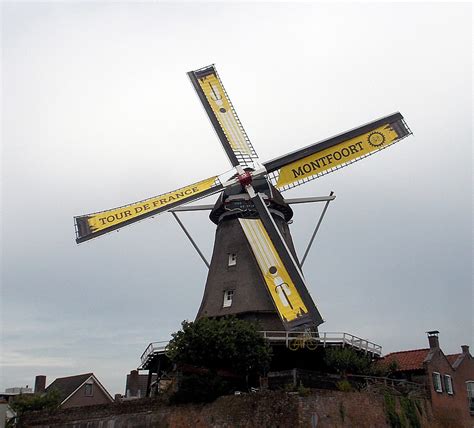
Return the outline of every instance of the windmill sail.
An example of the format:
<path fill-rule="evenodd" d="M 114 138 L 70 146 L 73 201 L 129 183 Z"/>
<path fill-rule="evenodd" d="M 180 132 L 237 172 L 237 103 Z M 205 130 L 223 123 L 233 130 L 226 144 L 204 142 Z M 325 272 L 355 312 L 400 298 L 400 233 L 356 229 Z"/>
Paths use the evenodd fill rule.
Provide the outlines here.
<path fill-rule="evenodd" d="M 257 237 L 260 248 L 254 255 L 259 260 L 258 253 L 266 253 L 270 261 L 278 264 L 268 267 L 259 261 L 259 265 L 268 287 L 273 285 L 274 289 L 271 293 L 275 306 L 287 328 L 291 330 L 301 325 L 316 326 L 324 322 L 309 293 L 301 270 L 287 246 L 267 206 L 260 193 L 251 192 L 251 199 L 258 212 L 260 219 L 253 229 Z M 287 299 L 288 306 L 292 307 L 292 319 L 287 319 L 280 303 L 284 302 L 283 296 Z M 294 305 L 285 291 L 294 292 Z M 279 299 L 275 299 L 275 293 L 279 294 Z M 257 233 L 260 229 L 266 233 Z M 299 302 L 303 303 L 302 307 Z"/>
<path fill-rule="evenodd" d="M 411 132 L 400 113 L 396 113 L 357 128 L 275 159 L 264 164 L 274 185 L 280 190 L 286 190 L 329 173 L 369 156 L 390 146 L 411 134 Z"/>
<path fill-rule="evenodd" d="M 280 317 L 284 325 L 288 330 L 306 324 L 311 324 L 315 321 L 318 326 L 322 321 L 321 317 L 317 311 L 316 320 L 314 320 L 310 311 L 310 307 L 315 306 L 306 304 L 298 290 L 301 286 L 297 288 L 288 270 L 280 257 L 281 251 L 277 251 L 264 226 L 260 219 L 246 219 L 240 218 L 239 221 L 250 245 L 264 279 L 267 290 Z M 298 275 L 298 279 L 302 280 L 302 276 Z"/>
<path fill-rule="evenodd" d="M 226 153 L 233 167 L 234 166 L 240 165 L 244 166 L 251 165 L 258 157 L 241 123 L 225 90 L 214 66 L 213 65 L 187 73 L 206 111 Z"/>
<path fill-rule="evenodd" d="M 168 210 L 172 208 L 201 198 L 219 192 L 223 187 L 217 175 L 207 179 L 170 192 L 127 205 L 113 209 L 75 217 L 76 235 L 76 242 L 80 243 L 115 230 Z"/>

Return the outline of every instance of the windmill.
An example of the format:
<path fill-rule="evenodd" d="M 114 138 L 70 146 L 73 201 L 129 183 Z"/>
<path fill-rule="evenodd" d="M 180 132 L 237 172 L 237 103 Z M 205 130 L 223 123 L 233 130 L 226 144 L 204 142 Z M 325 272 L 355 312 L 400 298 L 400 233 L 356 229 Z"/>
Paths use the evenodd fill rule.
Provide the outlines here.
<path fill-rule="evenodd" d="M 395 113 L 338 135 L 268 161 L 261 163 L 238 117 L 215 68 L 213 65 L 187 73 L 200 99 L 232 166 L 231 170 L 170 192 L 117 208 L 75 217 L 76 242 L 81 243 L 144 219 L 211 195 L 220 194 L 209 218 L 217 224 L 216 239 L 208 277 L 198 317 L 213 317 L 231 314 L 260 321 L 267 330 L 284 330 L 289 331 L 316 330 L 323 320 L 318 308 L 311 297 L 291 240 L 288 224 L 293 212 L 282 196 L 282 192 L 339 169 L 382 150 L 412 134 L 401 114 Z"/>

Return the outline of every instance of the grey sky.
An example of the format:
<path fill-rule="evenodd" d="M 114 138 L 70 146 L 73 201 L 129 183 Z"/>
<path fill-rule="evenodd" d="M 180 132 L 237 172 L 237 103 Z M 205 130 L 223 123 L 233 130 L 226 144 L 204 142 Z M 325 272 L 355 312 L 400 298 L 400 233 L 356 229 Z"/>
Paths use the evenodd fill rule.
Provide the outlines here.
<path fill-rule="evenodd" d="M 333 4 L 284 3 L 194 4 L 2 3 L 2 375 L 0 389 L 32 383 L 36 374 L 46 374 L 50 383 L 55 377 L 93 371 L 112 393 L 123 392 L 126 373 L 139 365 L 139 356 L 150 341 L 167 339 L 183 319 L 193 319 L 201 301 L 207 270 L 168 213 L 79 246 L 74 243 L 73 216 L 109 208 L 159 194 L 229 169 L 229 164 L 185 73 L 214 62 L 243 124 L 261 159 L 266 160 L 399 110 L 415 134 L 395 146 L 347 168 L 285 193 L 286 197 L 323 195 L 334 189 L 336 196 L 303 271 L 326 323 L 321 326 L 324 331 L 346 331 L 382 344 L 385 352 L 426 346 L 425 330 L 440 329 L 443 350 L 457 353 L 461 344 L 473 344 L 472 243 L 472 167 L 471 40 L 472 8 L 470 4 Z M 292 232 L 301 255 L 322 206 L 296 207 Z M 209 257 L 212 249 L 214 227 L 201 212 L 181 216 Z"/>

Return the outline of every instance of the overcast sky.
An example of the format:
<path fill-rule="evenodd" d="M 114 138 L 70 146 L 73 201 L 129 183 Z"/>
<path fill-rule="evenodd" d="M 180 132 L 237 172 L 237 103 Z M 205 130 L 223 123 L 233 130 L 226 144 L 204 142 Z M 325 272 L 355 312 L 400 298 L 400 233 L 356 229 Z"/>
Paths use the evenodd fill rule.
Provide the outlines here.
<path fill-rule="evenodd" d="M 139 365 L 139 357 L 149 342 L 168 339 L 184 319 L 194 319 L 202 297 L 207 270 L 171 216 L 165 214 L 78 246 L 74 240 L 73 216 L 103 210 L 163 193 L 229 169 L 229 163 L 185 73 L 214 62 L 241 120 L 262 162 L 396 111 L 401 111 L 415 135 L 372 157 L 285 193 L 286 197 L 327 195 L 332 189 L 338 197 L 331 205 L 303 271 L 324 318 L 323 331 L 346 331 L 382 345 L 385 352 L 427 347 L 426 330 L 439 329 L 442 349 L 447 353 L 460 352 L 460 344 L 473 344 L 472 239 L 472 125 L 471 4 L 332 4 L 286 3 L 117 4 L 59 3 L 2 3 L 2 334 L 0 391 L 7 387 L 32 385 L 36 374 L 48 375 L 48 385 L 54 378 L 93 371 L 112 394 L 124 392 L 126 374 Z M 298 253 L 302 255 L 323 205 L 296 206 L 292 230 Z M 215 227 L 204 213 L 186 213 L 181 217 L 210 259 Z"/>

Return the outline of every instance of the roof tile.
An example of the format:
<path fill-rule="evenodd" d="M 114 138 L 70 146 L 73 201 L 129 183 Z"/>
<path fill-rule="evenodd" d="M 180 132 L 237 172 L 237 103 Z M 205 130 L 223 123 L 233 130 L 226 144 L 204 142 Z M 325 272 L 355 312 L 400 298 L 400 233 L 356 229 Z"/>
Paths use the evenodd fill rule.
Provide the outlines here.
<path fill-rule="evenodd" d="M 460 363 L 461 362 L 463 354 L 461 353 L 457 353 L 459 354 L 454 354 L 446 355 L 446 357 L 453 368 L 456 369 L 457 367 Z"/>
<path fill-rule="evenodd" d="M 423 348 L 425 349 L 420 349 L 404 351 L 394 352 L 387 355 L 383 357 L 383 364 L 389 364 L 393 361 L 397 362 L 397 371 L 403 371 L 418 370 L 423 369 L 423 363 L 430 350 L 429 348 Z"/>
<path fill-rule="evenodd" d="M 457 353 L 459 354 L 454 354 L 446 355 L 446 357 L 452 366 L 454 364 L 459 357 L 459 356 L 463 354 Z"/>

